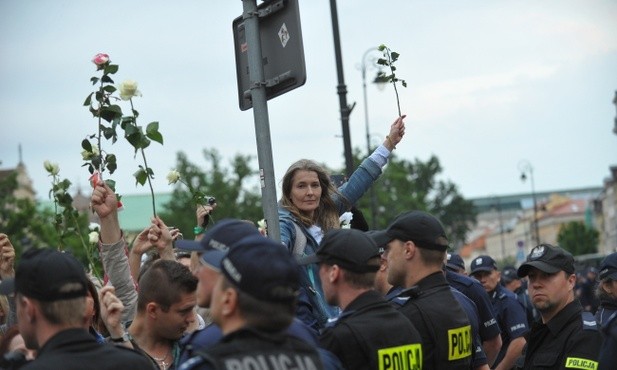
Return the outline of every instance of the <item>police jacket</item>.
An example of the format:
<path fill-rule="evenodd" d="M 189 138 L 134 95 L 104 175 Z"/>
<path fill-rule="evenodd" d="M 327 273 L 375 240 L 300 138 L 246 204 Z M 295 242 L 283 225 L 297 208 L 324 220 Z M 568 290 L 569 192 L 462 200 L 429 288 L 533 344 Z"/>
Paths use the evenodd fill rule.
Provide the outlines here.
<path fill-rule="evenodd" d="M 529 330 L 526 313 L 523 306 L 517 299 L 515 294 L 498 284 L 493 292 L 490 293 L 491 302 L 494 308 L 494 312 L 502 332 L 502 346 L 494 363 L 494 367 L 501 362 L 505 355 L 511 341 L 517 338 L 524 336 Z"/>
<path fill-rule="evenodd" d="M 617 313 L 613 313 L 601 326 L 604 337 L 603 345 L 600 353 L 598 370 L 607 370 L 614 369 L 617 364 Z"/>
<path fill-rule="evenodd" d="M 317 351 L 314 347 L 299 339 L 282 332 L 276 333 L 270 333 L 246 327 L 235 331 L 223 337 L 220 342 L 209 348 L 197 352 L 198 356 L 193 358 L 181 365 L 180 369 L 188 369 L 213 370 L 217 369 L 258 370 L 301 369 L 309 369 L 324 370 Z"/>
<path fill-rule="evenodd" d="M 398 308 L 414 325 L 421 335 L 423 352 L 423 370 L 437 369 L 470 369 L 473 349 L 471 326 L 466 314 L 450 292 L 450 288 L 442 272 L 438 271 L 424 278 L 415 286 L 401 292 L 401 296 L 407 295 L 410 299 Z"/>
<path fill-rule="evenodd" d="M 469 318 L 472 330 L 473 343 L 472 366 L 473 369 L 479 368 L 488 364 L 488 360 L 482 346 L 482 342 L 479 333 L 479 327 L 477 307 L 473 301 L 461 292 L 451 286 L 450 289 L 454 297 L 461 306 Z"/>
<path fill-rule="evenodd" d="M 69 329 L 60 332 L 52 337 L 39 349 L 36 359 L 20 369 L 25 370 L 56 370 L 60 369 L 67 370 L 114 370 L 123 369 L 150 370 L 154 369 L 149 360 L 134 351 L 127 348 L 110 344 L 101 344 L 84 329 Z"/>
<path fill-rule="evenodd" d="M 486 291 L 480 283 L 476 279 L 453 272 L 446 269 L 446 277 L 447 281 L 450 285 L 464 294 L 472 300 L 476 305 L 478 312 L 480 324 L 480 335 L 482 342 L 492 339 L 501 333 L 500 329 L 495 316 L 490 299 Z"/>
<path fill-rule="evenodd" d="M 409 370 L 414 369 L 421 369 L 422 352 L 421 339 L 420 335 L 410 321 L 382 298 L 377 292 L 371 290 L 360 295 L 348 305 L 335 323 L 325 329 L 321 337 L 322 345 L 333 353 L 339 358 L 346 369 L 362 370 L 391 369 Z"/>
<path fill-rule="evenodd" d="M 575 300 L 568 304 L 550 320 L 547 324 L 537 323 L 533 325 L 527 337 L 527 344 L 523 369 L 597 369 L 599 353 L 602 342 L 601 335 L 592 315 L 588 313 L 583 313 L 580 303 Z"/>
<path fill-rule="evenodd" d="M 602 325 L 607 322 L 609 318 L 613 315 L 613 313 L 617 312 L 617 299 L 610 297 L 600 297 L 600 305 L 595 315 L 596 320 L 599 325 Z"/>

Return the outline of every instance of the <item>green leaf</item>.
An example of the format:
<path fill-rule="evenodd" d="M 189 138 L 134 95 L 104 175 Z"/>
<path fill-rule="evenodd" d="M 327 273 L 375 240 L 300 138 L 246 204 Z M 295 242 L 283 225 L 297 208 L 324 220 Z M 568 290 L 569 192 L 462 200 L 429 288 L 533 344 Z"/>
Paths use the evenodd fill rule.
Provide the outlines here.
<path fill-rule="evenodd" d="M 104 72 L 105 75 L 110 74 L 114 74 L 118 71 L 119 67 L 118 65 L 110 64 L 106 66 L 105 65 Z"/>
<path fill-rule="evenodd" d="M 154 122 L 149 123 L 146 129 L 146 136 L 150 139 L 159 143 L 163 146 L 163 137 L 158 130 L 159 126 L 159 122 L 156 121 Z"/>
<path fill-rule="evenodd" d="M 390 55 L 391 55 L 391 59 L 394 61 L 396 61 L 400 55 L 399 53 L 393 51 Z"/>
<path fill-rule="evenodd" d="M 103 90 L 107 92 L 112 93 L 116 91 L 118 89 L 112 85 L 107 85 L 103 87 Z"/>
<path fill-rule="evenodd" d="M 383 58 L 379 58 L 377 61 L 377 64 L 380 65 L 388 66 L 388 64 L 387 60 Z"/>
<path fill-rule="evenodd" d="M 109 122 L 111 122 L 118 117 L 122 117 L 122 111 L 119 105 L 111 105 L 110 106 L 106 106 L 102 107 L 101 112 L 100 114 L 103 119 Z"/>
<path fill-rule="evenodd" d="M 81 147 L 85 150 L 89 152 L 92 152 L 92 146 L 90 141 L 86 139 L 84 139 L 81 144 Z"/>
<path fill-rule="evenodd" d="M 381 44 L 380 46 L 379 44 L 378 50 L 380 51 L 384 51 L 386 48 L 387 47 L 383 44 Z"/>
<path fill-rule="evenodd" d="M 116 157 L 114 154 L 109 154 L 105 156 L 106 168 L 109 170 L 110 174 L 113 174 L 117 168 L 117 164 Z"/>
<path fill-rule="evenodd" d="M 143 168 L 141 168 L 136 172 L 134 174 L 135 179 L 136 177 L 136 184 L 144 185 L 146 183 L 148 176 L 146 172 Z"/>
<path fill-rule="evenodd" d="M 393 65 L 390 66 L 391 70 L 392 71 L 394 71 L 392 72 L 396 71 L 396 67 Z"/>
<path fill-rule="evenodd" d="M 102 82 L 105 83 L 109 83 L 113 84 L 115 82 L 107 75 L 103 75 L 101 79 Z"/>
<path fill-rule="evenodd" d="M 91 81 L 93 85 L 97 83 L 99 80 L 99 78 L 97 77 L 93 77 L 89 80 Z"/>
<path fill-rule="evenodd" d="M 111 179 L 107 179 L 106 181 L 105 179 L 105 183 L 109 186 L 111 190 L 115 192 L 116 188 L 116 183 L 115 181 Z M 119 197 L 118 200 L 120 199 Z"/>
<path fill-rule="evenodd" d="M 401 82 L 402 86 L 406 88 L 407 86 L 407 84 L 405 80 L 401 80 Z"/>
<path fill-rule="evenodd" d="M 91 104 L 92 95 L 95 93 L 90 93 L 85 100 L 83 104 L 85 106 L 90 106 Z"/>

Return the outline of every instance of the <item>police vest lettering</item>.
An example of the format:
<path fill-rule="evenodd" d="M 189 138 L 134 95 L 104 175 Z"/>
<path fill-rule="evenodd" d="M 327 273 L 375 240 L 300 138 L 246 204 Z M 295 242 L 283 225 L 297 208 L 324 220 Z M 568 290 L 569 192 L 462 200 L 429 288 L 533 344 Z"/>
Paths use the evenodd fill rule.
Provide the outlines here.
<path fill-rule="evenodd" d="M 422 366 L 422 348 L 420 343 L 380 349 L 378 351 L 379 370 L 420 370 Z"/>
<path fill-rule="evenodd" d="M 598 362 L 587 359 L 580 358 L 568 357 L 566 360 L 565 368 L 579 369 L 588 370 L 596 370 L 598 366 Z"/>
<path fill-rule="evenodd" d="M 449 345 L 448 360 L 451 361 L 458 360 L 472 355 L 472 344 L 471 325 L 466 326 L 452 329 L 448 330 Z"/>
<path fill-rule="evenodd" d="M 311 357 L 306 355 L 294 355 L 290 356 L 286 354 L 261 354 L 257 355 L 240 355 L 229 358 L 223 360 L 224 369 L 229 370 L 267 370 L 271 369 L 284 370 L 315 370 L 319 369 Z"/>

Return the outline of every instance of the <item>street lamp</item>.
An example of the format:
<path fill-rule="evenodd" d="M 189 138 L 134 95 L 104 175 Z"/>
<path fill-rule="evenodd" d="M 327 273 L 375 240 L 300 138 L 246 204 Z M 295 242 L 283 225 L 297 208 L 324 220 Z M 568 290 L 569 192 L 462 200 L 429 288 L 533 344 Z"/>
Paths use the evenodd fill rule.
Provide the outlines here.
<path fill-rule="evenodd" d="M 505 258 L 506 254 L 505 247 L 505 242 L 503 232 L 504 230 L 502 216 L 502 212 L 500 198 L 496 196 L 495 195 L 493 199 L 497 202 L 493 205 L 495 206 L 498 213 L 498 218 L 500 231 L 501 249 L 502 255 L 502 259 Z"/>
<path fill-rule="evenodd" d="M 379 52 L 376 46 L 364 51 L 360 67 L 362 78 L 364 108 L 365 124 L 366 136 L 367 156 L 371 154 L 370 135 L 368 110 L 367 97 L 366 76 L 367 68 L 372 67 L 378 69 L 376 62 L 375 52 Z M 370 200 L 371 222 L 371 229 L 377 229 L 377 202 L 375 189 L 372 185 L 369 190 Z"/>
<path fill-rule="evenodd" d="M 533 216 L 533 221 L 534 237 L 536 245 L 540 245 L 540 238 L 538 224 L 537 211 L 537 205 L 535 189 L 533 172 L 533 168 L 529 161 L 525 160 L 521 160 L 518 165 L 519 171 L 521 171 L 520 177 L 523 182 L 529 177 L 531 185 L 532 196 L 533 202 L 534 211 Z"/>

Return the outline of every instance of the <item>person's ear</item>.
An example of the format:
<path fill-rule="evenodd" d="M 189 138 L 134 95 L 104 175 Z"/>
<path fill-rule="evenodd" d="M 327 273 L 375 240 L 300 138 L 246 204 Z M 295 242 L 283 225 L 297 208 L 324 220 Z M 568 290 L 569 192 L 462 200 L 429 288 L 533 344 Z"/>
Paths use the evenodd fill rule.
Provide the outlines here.
<path fill-rule="evenodd" d="M 223 297 L 221 303 L 222 308 L 221 309 L 221 313 L 225 316 L 229 316 L 236 312 L 238 305 L 238 292 L 234 289 L 230 287 L 226 289 L 222 292 Z"/>
<path fill-rule="evenodd" d="M 413 241 L 406 241 L 403 245 L 404 250 L 404 254 L 406 258 L 407 259 L 411 259 L 415 256 L 417 247 Z"/>
<path fill-rule="evenodd" d="M 160 308 L 161 310 L 161 308 L 157 303 L 153 302 L 149 302 L 146 306 L 146 311 L 145 309 L 147 316 L 148 316 L 153 319 L 157 317 L 157 313 Z"/>
<path fill-rule="evenodd" d="M 24 315 L 25 319 L 28 323 L 34 323 L 38 315 L 39 309 L 36 303 L 32 300 L 24 296 L 20 296 L 16 299 L 20 299 L 20 309 Z"/>

